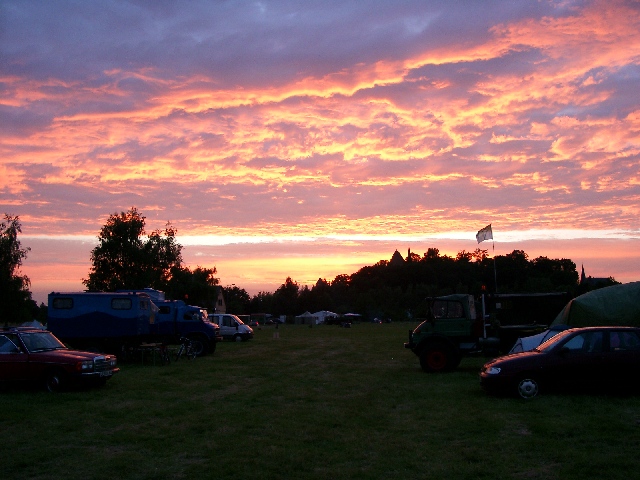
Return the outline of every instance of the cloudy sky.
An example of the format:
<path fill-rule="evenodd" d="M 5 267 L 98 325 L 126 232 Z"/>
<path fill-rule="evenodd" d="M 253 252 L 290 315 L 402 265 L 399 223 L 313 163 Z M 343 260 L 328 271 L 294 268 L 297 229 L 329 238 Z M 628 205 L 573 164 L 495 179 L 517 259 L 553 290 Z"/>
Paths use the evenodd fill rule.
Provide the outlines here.
<path fill-rule="evenodd" d="M 476 249 L 475 232 L 492 223 L 495 241 L 479 245 L 497 255 L 520 249 L 533 257 L 570 258 L 591 276 L 612 276 L 621 282 L 640 280 L 640 3 L 633 1 L 255 1 L 0 1 L 0 213 L 19 215 L 23 228 L 21 241 L 32 249 L 23 266 L 37 301 L 45 301 L 48 290 L 80 290 L 90 268 L 90 252 L 108 215 L 135 207 L 146 217 L 148 231 L 174 224 L 187 266 L 217 267 L 222 286 L 235 284 L 253 293 L 275 290 L 289 275 L 301 284 L 311 284 L 391 257 L 394 250 L 422 254 L 432 246 L 449 255 Z"/>

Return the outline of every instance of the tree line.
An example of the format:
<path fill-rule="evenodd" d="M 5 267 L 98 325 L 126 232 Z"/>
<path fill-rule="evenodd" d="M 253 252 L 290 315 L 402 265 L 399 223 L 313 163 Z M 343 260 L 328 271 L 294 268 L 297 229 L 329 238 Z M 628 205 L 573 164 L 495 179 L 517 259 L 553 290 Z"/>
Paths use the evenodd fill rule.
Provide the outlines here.
<path fill-rule="evenodd" d="M 490 258 L 486 250 L 479 248 L 472 252 L 461 251 L 454 257 L 442 255 L 437 248 L 430 248 L 421 256 L 408 250 L 406 259 L 396 250 L 390 260 L 381 260 L 374 265 L 364 267 L 352 274 L 340 274 L 330 281 L 321 278 L 312 286 L 301 286 L 289 277 L 273 292 L 261 292 L 251 297 L 245 289 L 235 286 L 221 287 L 216 268 L 197 267 L 193 270 L 183 265 L 182 246 L 177 241 L 177 230 L 168 222 L 163 230 L 146 231 L 146 218 L 133 206 L 129 211 L 111 214 L 98 235 L 98 244 L 91 252 L 91 265 L 87 278 L 82 281 L 88 291 L 136 290 L 149 287 L 166 292 L 167 298 L 182 300 L 215 311 L 219 288 L 223 291 L 227 312 L 238 314 L 262 313 L 293 316 L 309 311 L 329 310 L 338 314 L 358 313 L 368 318 L 402 320 L 425 316 L 428 297 L 457 293 L 479 294 L 487 292 L 516 293 L 566 292 L 573 297 L 595 286 L 580 284 L 575 263 L 568 259 L 550 259 L 543 256 L 531 260 L 523 250 L 515 250 L 509 254 Z M 36 305 L 31 296 L 29 278 L 20 274 L 20 268 L 30 249 L 22 247 L 18 234 L 22 232 L 19 218 L 6 214 L 0 225 L 0 323 L 19 323 L 35 319 L 46 320 L 46 305 Z M 597 287 L 618 283 L 611 277 Z"/>
<path fill-rule="evenodd" d="M 320 279 L 311 287 L 301 286 L 289 277 L 274 293 L 262 292 L 251 298 L 242 289 L 235 287 L 225 289 L 226 309 L 235 313 L 269 312 L 284 315 L 299 315 L 305 311 L 329 310 L 337 314 L 358 313 L 368 318 L 404 320 L 426 316 L 427 298 L 454 293 L 464 293 L 478 296 L 483 293 L 540 293 L 565 292 L 572 297 L 584 293 L 588 290 L 618 283 L 611 277 L 598 285 L 580 284 L 576 264 L 568 259 L 551 259 L 543 256 L 532 259 L 522 250 L 515 250 L 509 254 L 490 258 L 486 250 L 477 249 L 473 252 L 461 251 L 454 257 L 440 254 L 438 248 L 430 248 L 421 256 L 409 251 L 405 259 L 398 251 L 394 252 L 390 260 L 381 260 L 372 266 L 366 266 L 351 275 L 340 275 L 331 281 Z"/>

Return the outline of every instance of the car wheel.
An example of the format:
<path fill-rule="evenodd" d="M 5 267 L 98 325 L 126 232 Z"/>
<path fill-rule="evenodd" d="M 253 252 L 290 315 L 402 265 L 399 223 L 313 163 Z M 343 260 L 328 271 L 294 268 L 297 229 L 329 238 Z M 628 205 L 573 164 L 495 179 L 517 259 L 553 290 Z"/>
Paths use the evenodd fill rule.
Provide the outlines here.
<path fill-rule="evenodd" d="M 423 370 L 427 372 L 439 372 L 447 370 L 451 368 L 452 353 L 446 345 L 440 344 L 435 344 L 426 347 L 420 356 L 420 363 Z"/>
<path fill-rule="evenodd" d="M 236 342 L 240 342 L 242 341 L 242 337 L 240 335 L 236 335 L 234 338 L 234 339 Z"/>
<path fill-rule="evenodd" d="M 44 381 L 44 385 L 47 391 L 54 393 L 62 390 L 64 385 L 64 373 L 60 370 L 50 370 L 45 376 Z"/>
<path fill-rule="evenodd" d="M 529 399 L 533 398 L 537 396 L 539 392 L 539 386 L 538 382 L 534 379 L 530 377 L 524 377 L 520 379 L 517 385 L 517 391 L 520 397 L 524 399 Z"/>

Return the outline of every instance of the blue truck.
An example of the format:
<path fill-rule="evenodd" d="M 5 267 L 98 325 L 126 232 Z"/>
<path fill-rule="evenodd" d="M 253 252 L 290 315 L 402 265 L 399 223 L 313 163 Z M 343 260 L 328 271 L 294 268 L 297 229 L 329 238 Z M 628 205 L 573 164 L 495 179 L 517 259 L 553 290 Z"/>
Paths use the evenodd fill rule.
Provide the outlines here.
<path fill-rule="evenodd" d="M 143 343 L 156 343 L 173 344 L 178 343 L 181 337 L 188 337 L 199 355 L 214 353 L 218 341 L 222 340 L 218 326 L 208 320 L 207 310 L 189 305 L 182 301 L 165 300 L 164 292 L 150 289 L 137 290 L 100 293 L 94 292 L 75 292 L 71 293 L 51 292 L 48 297 L 48 311 L 47 328 L 62 341 L 79 348 L 119 353 L 128 348 L 137 346 Z"/>

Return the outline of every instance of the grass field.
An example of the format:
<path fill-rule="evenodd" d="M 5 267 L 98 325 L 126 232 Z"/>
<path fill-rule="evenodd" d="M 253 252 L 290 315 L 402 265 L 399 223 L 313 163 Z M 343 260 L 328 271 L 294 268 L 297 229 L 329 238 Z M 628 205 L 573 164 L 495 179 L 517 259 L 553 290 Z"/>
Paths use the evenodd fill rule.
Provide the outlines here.
<path fill-rule="evenodd" d="M 0 394 L 0 479 L 281 479 L 586 479 L 591 478 L 624 479 L 637 478 L 640 467 L 640 397 L 575 396 L 546 395 L 531 401 L 487 396 L 479 388 L 478 371 L 485 358 L 464 358 L 458 371 L 433 376 L 421 372 L 417 358 L 402 346 L 411 324 L 358 324 L 349 329 L 332 326 L 281 326 L 275 339 L 273 326 L 256 331 L 255 339 L 245 343 L 222 342 L 214 355 L 164 366 L 120 364 L 122 371 L 102 388 L 56 394 L 12 388 Z"/>

